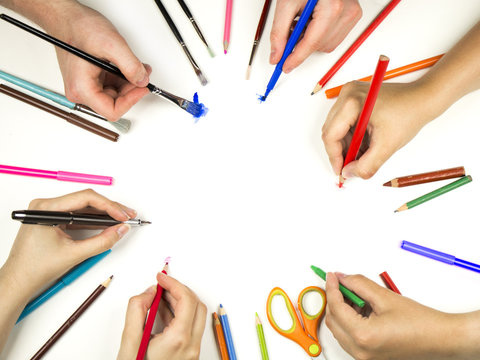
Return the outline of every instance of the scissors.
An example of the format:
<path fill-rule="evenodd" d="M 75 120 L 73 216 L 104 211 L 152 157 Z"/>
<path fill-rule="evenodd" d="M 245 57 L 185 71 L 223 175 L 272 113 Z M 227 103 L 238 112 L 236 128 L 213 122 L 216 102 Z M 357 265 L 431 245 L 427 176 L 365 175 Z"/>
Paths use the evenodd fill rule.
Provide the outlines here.
<path fill-rule="evenodd" d="M 322 317 L 325 312 L 326 300 L 326 295 L 323 289 L 316 286 L 310 286 L 301 291 L 298 298 L 298 308 L 302 319 L 301 323 L 295 308 L 285 291 L 278 287 L 273 288 L 270 293 L 267 300 L 267 317 L 272 327 L 281 335 L 299 344 L 308 354 L 313 359 L 325 359 L 317 334 L 318 327 Z M 287 310 L 293 322 L 292 326 L 288 329 L 283 329 L 278 326 L 274 318 L 272 311 L 272 301 L 275 296 L 280 296 L 284 299 Z M 303 305 L 303 300 L 306 294 L 313 292 L 318 293 L 322 299 L 322 305 L 319 311 L 315 314 L 311 315 L 306 312 Z"/>

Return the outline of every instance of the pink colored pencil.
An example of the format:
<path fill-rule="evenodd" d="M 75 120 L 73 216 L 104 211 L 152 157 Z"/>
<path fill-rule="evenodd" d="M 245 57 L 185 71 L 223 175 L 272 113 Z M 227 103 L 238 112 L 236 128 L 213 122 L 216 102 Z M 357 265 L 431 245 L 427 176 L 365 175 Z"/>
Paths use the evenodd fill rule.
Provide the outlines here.
<path fill-rule="evenodd" d="M 342 169 L 349 163 L 355 160 L 361 145 L 364 135 L 380 89 L 389 61 L 389 57 L 382 55 L 380 55 L 374 75 L 362 110 L 359 116 L 351 142 L 347 153 L 344 162 Z M 342 187 L 345 180 L 340 172 L 339 181 L 339 187 Z"/>
<path fill-rule="evenodd" d="M 225 25 L 224 30 L 224 38 L 223 40 L 224 52 L 226 55 L 229 46 L 230 38 L 231 23 L 232 19 L 233 0 L 227 0 L 226 5 Z"/>
<path fill-rule="evenodd" d="M 312 90 L 312 95 L 321 90 L 326 84 L 343 65 L 355 52 L 361 45 L 380 24 L 398 4 L 402 0 L 392 0 L 380 13 L 360 36 L 348 49 L 342 56 L 333 66 L 322 78 L 316 85 L 313 91 Z"/>
<path fill-rule="evenodd" d="M 91 184 L 108 185 L 112 185 L 113 181 L 113 178 L 108 176 L 95 175 L 71 172 L 61 171 L 53 171 L 37 169 L 19 167 L 4 165 L 0 165 L 0 173 L 12 174 L 17 175 L 54 179 L 62 181 L 67 181 L 85 183 Z"/>

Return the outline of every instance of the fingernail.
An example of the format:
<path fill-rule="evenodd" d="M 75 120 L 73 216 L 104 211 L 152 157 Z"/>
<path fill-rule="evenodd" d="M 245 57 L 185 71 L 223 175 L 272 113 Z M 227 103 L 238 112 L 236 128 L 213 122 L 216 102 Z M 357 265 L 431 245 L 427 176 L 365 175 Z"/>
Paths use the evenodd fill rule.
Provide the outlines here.
<path fill-rule="evenodd" d="M 117 235 L 118 233 L 120 239 L 121 238 L 130 230 L 130 225 L 126 224 L 122 224 L 117 230 Z"/>
<path fill-rule="evenodd" d="M 133 209 L 126 207 L 126 211 L 134 216 L 131 216 L 132 218 L 136 217 L 137 213 L 137 211 Z"/>
<path fill-rule="evenodd" d="M 144 87 L 148 82 L 148 73 L 147 75 L 146 71 L 142 79 L 142 80 L 137 82 L 136 85 L 140 87 Z"/>
<path fill-rule="evenodd" d="M 156 287 L 156 285 L 153 285 L 149 287 L 143 292 L 146 293 L 151 293 L 151 294 L 155 293 Z"/>
<path fill-rule="evenodd" d="M 276 51 L 277 50 L 273 49 L 270 54 L 270 62 L 273 62 L 274 60 L 275 55 Z"/>
<path fill-rule="evenodd" d="M 342 171 L 342 173 L 341 173 L 343 177 L 348 178 L 346 179 L 354 177 L 355 175 L 350 167 L 346 166 L 348 167 L 345 167 Z"/>
<path fill-rule="evenodd" d="M 158 272 L 157 276 L 161 277 L 162 278 L 167 278 L 167 274 L 166 274 L 162 272 Z"/>
<path fill-rule="evenodd" d="M 291 67 L 286 67 L 288 68 L 283 69 L 283 72 L 287 74 L 293 70 Z"/>
<path fill-rule="evenodd" d="M 336 277 L 340 279 L 340 278 L 344 278 L 347 276 L 343 273 L 339 272 L 335 272 Z"/>

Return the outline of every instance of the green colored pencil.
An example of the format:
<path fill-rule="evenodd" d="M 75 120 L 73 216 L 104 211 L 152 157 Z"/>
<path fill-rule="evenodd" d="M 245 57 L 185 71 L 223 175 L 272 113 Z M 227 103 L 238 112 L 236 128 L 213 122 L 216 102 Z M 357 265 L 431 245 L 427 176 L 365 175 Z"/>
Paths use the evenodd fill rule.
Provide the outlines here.
<path fill-rule="evenodd" d="M 356 305 L 360 307 L 364 307 L 365 305 L 365 301 L 359 297 L 354 293 L 345 287 L 341 284 L 339 284 L 339 288 L 343 295 L 353 302 Z M 324 280 L 326 281 L 326 275 L 325 271 L 317 267 L 312 265 L 311 268 L 316 274 Z"/>
<path fill-rule="evenodd" d="M 259 344 L 262 358 L 262 360 L 269 360 L 269 357 L 265 339 L 263 328 L 263 326 L 259 318 L 258 313 L 256 313 L 256 325 L 257 335 L 259 340 Z"/>
<path fill-rule="evenodd" d="M 466 184 L 472 181 L 472 177 L 469 175 L 461 178 L 453 182 L 426 194 L 406 203 L 394 211 L 398 212 L 410 209 L 414 207 L 430 200 L 446 193 L 457 188 Z"/>

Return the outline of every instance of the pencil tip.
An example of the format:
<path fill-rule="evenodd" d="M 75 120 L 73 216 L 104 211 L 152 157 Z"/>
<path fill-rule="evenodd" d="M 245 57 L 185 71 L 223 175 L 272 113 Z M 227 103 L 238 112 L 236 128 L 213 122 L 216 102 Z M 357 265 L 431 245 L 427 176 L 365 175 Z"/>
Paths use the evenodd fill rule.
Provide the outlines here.
<path fill-rule="evenodd" d="M 384 182 L 383 186 L 391 187 L 392 185 L 391 181 L 389 181 L 385 183 Z"/>
<path fill-rule="evenodd" d="M 113 279 L 113 275 L 112 275 L 108 278 Z"/>
<path fill-rule="evenodd" d="M 227 54 L 227 50 L 225 48 L 224 53 L 225 54 Z"/>

